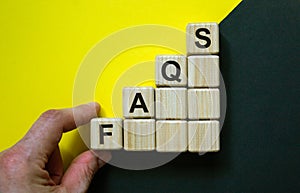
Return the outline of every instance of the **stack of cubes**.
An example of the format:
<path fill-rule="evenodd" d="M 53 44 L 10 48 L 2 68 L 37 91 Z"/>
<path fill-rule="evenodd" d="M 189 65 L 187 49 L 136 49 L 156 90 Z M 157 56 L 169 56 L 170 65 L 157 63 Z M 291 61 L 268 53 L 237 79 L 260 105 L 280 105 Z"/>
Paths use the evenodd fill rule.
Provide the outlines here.
<path fill-rule="evenodd" d="M 210 152 L 219 151 L 220 147 L 219 137 L 220 131 L 219 123 L 220 113 L 219 72 L 219 33 L 218 23 L 195 23 L 187 25 L 187 57 L 183 55 L 160 55 L 156 57 L 156 84 L 157 88 L 147 87 L 129 87 L 123 88 L 123 111 L 124 121 L 120 118 L 96 118 L 91 121 L 91 148 L 97 150 L 104 150 L 124 149 L 128 151 L 151 151 L 155 150 L 159 152 L 182 152 L 186 151 L 195 152 Z"/>

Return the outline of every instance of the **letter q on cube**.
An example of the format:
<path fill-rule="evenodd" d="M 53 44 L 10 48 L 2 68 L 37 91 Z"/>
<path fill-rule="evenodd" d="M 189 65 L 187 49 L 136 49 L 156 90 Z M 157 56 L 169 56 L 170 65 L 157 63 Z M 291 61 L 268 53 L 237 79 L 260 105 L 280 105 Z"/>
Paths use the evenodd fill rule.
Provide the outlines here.
<path fill-rule="evenodd" d="M 159 55 L 157 56 L 156 57 L 156 85 L 159 87 L 163 86 L 176 87 L 183 87 L 187 86 L 187 60 L 185 56 L 183 55 Z"/>

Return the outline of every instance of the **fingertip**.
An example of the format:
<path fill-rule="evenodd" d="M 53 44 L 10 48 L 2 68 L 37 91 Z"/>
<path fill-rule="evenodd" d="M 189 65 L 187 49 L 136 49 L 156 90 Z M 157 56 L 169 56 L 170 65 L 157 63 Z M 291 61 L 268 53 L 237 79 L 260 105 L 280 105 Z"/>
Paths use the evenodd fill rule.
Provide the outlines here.
<path fill-rule="evenodd" d="M 99 113 L 101 108 L 101 107 L 99 103 L 97 102 L 91 102 L 87 104 L 91 106 L 97 111 L 95 112 Z"/>
<path fill-rule="evenodd" d="M 69 191 L 67 192 L 86 192 L 91 181 L 94 175 L 98 170 L 98 169 L 104 165 L 99 165 L 98 161 L 98 157 L 90 150 L 84 152 L 75 158 L 67 170 L 63 178 L 61 183 L 61 187 L 63 187 Z"/>
<path fill-rule="evenodd" d="M 70 110 L 72 110 L 72 114 L 68 111 L 66 111 L 74 117 L 74 119 L 75 123 L 77 127 L 88 123 L 92 118 L 94 118 L 98 117 L 100 109 L 100 105 L 96 102 L 92 102 L 77 106 L 71 109 L 67 109 Z"/>

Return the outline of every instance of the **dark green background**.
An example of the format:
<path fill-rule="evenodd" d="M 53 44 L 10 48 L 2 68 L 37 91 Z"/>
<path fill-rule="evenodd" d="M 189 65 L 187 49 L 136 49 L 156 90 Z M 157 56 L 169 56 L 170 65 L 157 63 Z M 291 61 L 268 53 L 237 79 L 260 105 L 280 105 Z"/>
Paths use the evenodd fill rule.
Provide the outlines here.
<path fill-rule="evenodd" d="M 89 192 L 110 192 L 114 193 L 123 192 L 131 193 L 136 192 L 157 192 L 161 193 L 206 192 L 218 193 L 231 192 L 300 192 L 300 171 L 299 167 L 300 155 L 300 107 L 299 103 L 300 91 L 299 79 L 300 75 L 300 61 L 299 57 L 300 51 L 299 25 L 300 0 L 250 1 L 245 0 L 220 24 L 221 42 L 221 69 L 227 88 L 227 113 L 225 123 L 221 135 L 221 151 L 217 153 L 207 154 L 201 157 L 196 154 L 188 153 L 183 153 L 171 162 L 158 168 L 142 171 L 136 171 L 124 170 L 108 165 L 99 171 L 92 182 Z"/>

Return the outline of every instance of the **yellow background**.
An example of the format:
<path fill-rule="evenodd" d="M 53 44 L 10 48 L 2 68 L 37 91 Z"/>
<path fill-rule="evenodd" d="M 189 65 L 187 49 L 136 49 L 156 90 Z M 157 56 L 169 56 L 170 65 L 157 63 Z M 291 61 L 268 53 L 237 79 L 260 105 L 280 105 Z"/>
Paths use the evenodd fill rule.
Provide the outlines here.
<path fill-rule="evenodd" d="M 127 27 L 148 24 L 158 24 L 174 27 L 184 31 L 188 22 L 205 22 L 209 21 L 220 22 L 237 6 L 240 0 L 213 0 L 209 1 L 199 0 L 189 0 L 185 1 L 177 0 L 150 0 L 146 1 L 130 0 L 105 0 L 94 1 L 66 0 L 62 1 L 56 0 L 49 1 L 45 0 L 34 0 L 22 1 L 0 0 L 0 74 L 1 104 L 0 151 L 10 147 L 22 137 L 42 112 L 48 109 L 69 107 L 73 105 L 72 99 L 74 81 L 81 62 L 90 49 L 98 42 L 112 33 Z M 172 53 L 172 51 L 162 48 L 149 47 L 134 49 L 117 57 L 112 62 L 120 62 L 131 64 L 154 59 L 156 53 Z M 77 131 L 72 131 L 64 136 L 60 145 L 65 163 L 68 165 L 69 161 L 84 149 Z M 95 91 L 96 100 L 101 94 Z M 108 108 L 103 110 L 108 112 Z"/>

